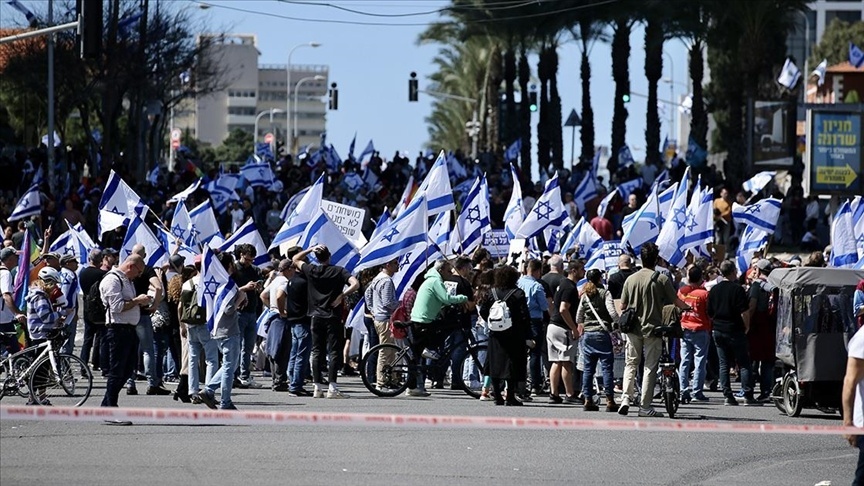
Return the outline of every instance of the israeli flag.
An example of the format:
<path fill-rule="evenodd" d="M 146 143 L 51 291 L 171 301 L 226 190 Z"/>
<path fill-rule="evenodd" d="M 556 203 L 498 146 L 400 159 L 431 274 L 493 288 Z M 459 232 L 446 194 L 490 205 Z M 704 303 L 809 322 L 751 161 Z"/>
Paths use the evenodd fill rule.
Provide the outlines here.
<path fill-rule="evenodd" d="M 850 64 L 857 69 L 861 68 L 864 63 L 864 51 L 854 44 L 855 43 L 850 42 L 849 47 L 849 56 L 848 56 Z"/>
<path fill-rule="evenodd" d="M 834 267 L 854 267 L 858 260 L 858 255 L 853 223 L 851 207 L 848 199 L 841 206 L 833 220 L 831 230 L 831 235 L 832 251 L 829 264 Z"/>
<path fill-rule="evenodd" d="M 746 226 L 741 236 L 736 256 L 736 266 L 740 275 L 744 275 L 749 268 L 754 253 L 760 250 L 766 246 L 768 242 L 769 233 L 763 230 L 750 226 Z"/>
<path fill-rule="evenodd" d="M 18 202 L 13 210 L 12 214 L 7 219 L 10 221 L 20 220 L 41 214 L 41 199 L 39 189 L 37 185 L 32 185 L 24 194 Z"/>
<path fill-rule="evenodd" d="M 140 21 L 143 15 L 143 11 L 139 8 L 139 9 L 126 16 L 125 16 L 118 21 L 117 26 L 119 34 L 123 37 L 128 37 L 137 29 L 140 24 Z"/>
<path fill-rule="evenodd" d="M 773 180 L 776 174 L 776 171 L 762 171 L 743 183 L 742 186 L 743 190 L 755 194 L 761 191 L 769 182 Z"/>
<path fill-rule="evenodd" d="M 544 191 L 522 223 L 516 233 L 516 237 L 528 239 L 533 238 L 541 234 L 546 227 L 551 226 L 559 226 L 569 217 L 563 205 L 557 170 L 553 177 L 547 181 Z"/>
<path fill-rule="evenodd" d="M 264 160 L 274 160 L 274 155 L 272 149 L 271 144 L 266 142 L 259 142 L 255 144 L 255 155 L 259 157 Z"/>
<path fill-rule="evenodd" d="M 368 154 L 370 156 L 374 154 L 375 150 L 374 144 L 372 139 L 371 138 L 367 145 L 361 153 L 358 160 L 362 162 Z"/>
<path fill-rule="evenodd" d="M 379 183 L 379 178 L 377 174 L 367 166 L 363 170 L 361 177 L 364 186 L 367 191 L 373 191 L 377 192 L 381 187 Z"/>
<path fill-rule="evenodd" d="M 713 201 L 713 194 L 710 188 L 700 189 L 698 185 L 693 192 L 687 211 L 687 222 L 685 226 L 684 238 L 681 247 L 684 250 L 703 246 L 713 241 L 714 236 Z"/>
<path fill-rule="evenodd" d="M 365 297 L 361 297 L 348 314 L 345 324 L 345 329 L 354 329 L 365 334 L 367 332 L 364 321 L 365 313 Z"/>
<path fill-rule="evenodd" d="M 421 251 L 425 251 L 427 239 L 427 203 L 424 194 L 414 199 L 406 210 L 399 214 L 387 231 L 381 233 L 376 239 L 370 240 L 361 252 L 360 260 L 355 268 L 355 273 L 367 268 L 384 264 L 395 259 L 400 259 L 400 269 L 401 265 L 401 259 Z"/>
<path fill-rule="evenodd" d="M 206 188 L 210 194 L 210 198 L 212 202 L 214 210 L 220 214 L 224 214 L 228 207 L 230 201 L 241 201 L 235 190 L 237 180 L 223 176 L 218 179 L 208 184 Z"/>
<path fill-rule="evenodd" d="M 322 174 L 314 184 L 307 191 L 301 198 L 297 205 L 275 236 L 269 248 L 270 249 L 277 248 L 281 245 L 291 246 L 296 245 L 307 226 L 321 206 L 323 197 L 323 187 L 325 174 Z"/>
<path fill-rule="evenodd" d="M 131 220 L 124 240 L 120 251 L 121 257 L 121 261 L 129 257 L 135 244 L 140 244 L 144 246 L 146 253 L 145 264 L 152 267 L 160 267 L 168 263 L 168 254 L 163 244 L 161 239 L 156 237 L 140 216 L 134 216 Z"/>
<path fill-rule="evenodd" d="M 827 59 L 823 59 L 823 61 L 811 72 L 810 77 L 817 76 L 817 84 L 819 87 L 823 86 L 825 77 L 827 71 L 828 63 Z"/>
<path fill-rule="evenodd" d="M 147 208 L 141 201 L 140 197 L 112 170 L 110 174 L 100 201 L 99 208 L 98 225 L 100 238 L 106 232 L 129 223 L 131 217 L 145 213 Z"/>
<path fill-rule="evenodd" d="M 688 140 L 688 146 L 685 155 L 685 159 L 688 165 L 698 167 L 704 164 L 707 160 L 707 151 L 699 145 L 697 141 L 691 135 Z"/>
<path fill-rule="evenodd" d="M 307 193 L 311 186 L 310 186 L 303 189 L 290 198 L 285 205 L 280 213 L 280 217 L 283 221 L 288 219 L 304 195 Z"/>
<path fill-rule="evenodd" d="M 565 253 L 573 248 L 577 249 L 577 256 L 584 258 L 590 258 L 598 249 L 602 248 L 603 240 L 600 236 L 587 221 L 584 217 L 580 217 L 573 230 L 569 233 L 568 237 L 561 246 L 560 253 Z"/>
<path fill-rule="evenodd" d="M 355 159 L 354 153 L 355 151 L 357 132 L 356 134 L 356 130 L 355 133 L 349 146 L 348 156 L 349 160 L 354 161 Z"/>
<path fill-rule="evenodd" d="M 505 161 L 510 162 L 518 159 L 521 152 L 522 142 L 521 137 L 511 144 L 505 151 L 504 156 Z"/>
<path fill-rule="evenodd" d="M 596 183 L 596 173 L 588 171 L 574 192 L 573 198 L 579 209 L 580 213 L 585 213 L 585 207 L 587 203 L 597 197 L 598 195 Z"/>
<path fill-rule="evenodd" d="M 743 206 L 733 202 L 732 214 L 733 220 L 764 230 L 770 234 L 774 233 L 780 213 L 782 200 L 773 198 L 767 198 L 747 206 Z"/>
<path fill-rule="evenodd" d="M 213 238 L 218 236 L 220 240 L 223 239 L 211 204 L 209 200 L 198 205 L 189 212 L 189 216 L 191 223 L 190 231 L 192 240 L 201 245 L 205 245 Z"/>
<path fill-rule="evenodd" d="M 396 299 L 401 300 L 405 293 L 415 280 L 426 271 L 430 264 L 445 256 L 443 253 L 434 243 L 425 243 L 410 251 L 405 253 L 399 260 L 399 269 L 393 277 Z"/>
<path fill-rule="evenodd" d="M 176 202 L 183 201 L 189 197 L 200 187 L 201 183 L 201 179 L 199 178 L 189 186 L 185 189 L 168 199 L 167 202 Z M 215 185 L 215 181 L 210 183 Z"/>
<path fill-rule="evenodd" d="M 250 244 L 256 249 L 256 256 L 253 262 L 256 266 L 265 267 L 270 263 L 270 258 L 267 247 L 252 218 L 249 218 L 225 241 L 218 246 L 218 250 L 223 252 L 228 251 L 233 251 L 237 245 L 244 244 Z"/>
<path fill-rule="evenodd" d="M 674 184 L 662 192 L 658 196 L 660 223 L 661 227 L 666 223 L 666 215 L 668 214 L 671 207 L 672 201 L 677 191 L 678 185 L 676 181 Z"/>
<path fill-rule="evenodd" d="M 618 156 L 618 164 L 619 170 L 632 166 L 635 162 L 631 151 L 628 146 L 629 145 L 624 144 L 619 151 Z"/>
<path fill-rule="evenodd" d="M 160 172 L 158 162 L 154 167 L 148 174 L 146 180 L 154 187 L 158 186 L 158 179 Z"/>
<path fill-rule="evenodd" d="M 49 252 L 54 252 L 60 254 L 61 256 L 70 255 L 74 256 L 82 265 L 86 265 L 88 251 L 71 232 L 71 230 L 67 230 L 57 237 L 49 247 Z"/>
<path fill-rule="evenodd" d="M 75 237 L 86 250 L 85 254 L 85 258 L 89 251 L 98 247 L 89 235 L 84 229 L 80 222 L 74 226 L 70 225 L 68 221 L 65 221 L 69 230 L 73 237 Z M 82 262 L 86 264 L 86 261 Z"/>
<path fill-rule="evenodd" d="M 450 225 L 451 217 L 451 212 L 445 212 L 439 213 L 432 224 L 429 229 L 429 239 L 438 246 L 444 255 L 450 255 L 454 253 L 450 245 L 451 233 Z"/>
<path fill-rule="evenodd" d="M 685 260 L 685 255 L 681 248 L 681 244 L 684 238 L 687 221 L 687 214 L 690 168 L 688 167 L 672 200 L 671 205 L 666 217 L 666 223 L 661 227 L 657 242 L 659 253 L 671 266 L 683 267 Z"/>
<path fill-rule="evenodd" d="M 657 186 L 655 185 L 652 190 L 651 194 L 644 204 L 638 210 L 627 217 L 622 223 L 623 234 L 621 242 L 622 247 L 626 248 L 628 245 L 638 252 L 642 245 L 646 243 L 655 241 L 659 235 L 661 226 L 660 223 L 660 211 L 659 196 L 657 192 Z"/>
<path fill-rule="evenodd" d="M 451 182 L 461 180 L 468 177 L 468 172 L 464 166 L 454 154 L 451 151 L 447 156 L 447 167 Z"/>
<path fill-rule="evenodd" d="M 630 194 L 637 190 L 642 188 L 644 184 L 643 178 L 637 178 L 620 184 L 619 184 L 616 189 L 618 193 L 620 193 L 623 200 L 627 200 Z"/>
<path fill-rule="evenodd" d="M 10 5 L 14 9 L 20 13 L 24 15 L 28 22 L 31 26 L 35 26 L 37 19 L 33 12 L 31 11 L 18 0 L 6 0 L 6 3 Z"/>
<path fill-rule="evenodd" d="M 351 171 L 343 176 L 342 180 L 342 184 L 350 193 L 355 193 L 360 190 L 363 186 L 364 182 L 361 176 L 355 172 Z"/>
<path fill-rule="evenodd" d="M 325 163 L 328 168 L 330 172 L 338 172 L 340 169 L 342 164 L 342 160 L 336 151 L 334 146 L 330 143 L 329 148 L 325 149 L 323 154 L 325 161 Z"/>
<path fill-rule="evenodd" d="M 265 162 L 259 163 L 251 163 L 247 162 L 240 170 L 240 173 L 250 186 L 255 187 L 263 187 L 268 188 L 272 186 L 274 177 L 269 163 Z"/>
<path fill-rule="evenodd" d="M 797 84 L 801 76 L 801 73 L 799 69 L 790 58 L 787 58 L 781 71 L 777 79 L 777 83 L 791 91 Z"/>
<path fill-rule="evenodd" d="M 194 259 L 200 253 L 197 249 L 184 243 L 181 241 L 179 245 L 177 243 L 177 238 L 169 231 L 162 227 L 158 227 L 156 236 L 161 240 L 164 248 L 169 251 L 169 255 L 178 254 L 184 258 L 184 265 L 194 265 Z"/>
<path fill-rule="evenodd" d="M 433 216 L 443 211 L 448 211 L 456 208 L 447 167 L 447 160 L 443 149 L 439 154 L 434 164 L 416 192 L 415 197 L 423 195 L 428 205 L 428 215 Z"/>
<path fill-rule="evenodd" d="M 470 190 L 460 213 L 456 221 L 456 231 L 451 234 L 451 240 L 455 234 L 458 239 L 456 246 L 451 243 L 451 249 L 459 248 L 459 254 L 469 254 L 476 248 L 481 245 L 484 235 L 492 229 L 489 217 L 489 201 L 484 188 L 486 184 L 485 177 L 478 177 L 474 182 Z"/>
<path fill-rule="evenodd" d="M 858 248 L 859 259 L 864 260 L 864 198 L 861 196 L 856 196 L 853 200 L 851 206 L 852 214 L 853 230 L 855 235 L 857 248 Z"/>
<path fill-rule="evenodd" d="M 307 226 L 300 238 L 299 247 L 310 248 L 318 244 L 326 245 L 331 254 L 331 264 L 345 268 L 351 274 L 360 259 L 360 254 L 356 247 L 345 236 L 324 211 L 320 209 Z"/>
<path fill-rule="evenodd" d="M 376 223 L 376 225 L 369 239 L 375 239 L 380 233 L 384 231 L 389 227 L 392 222 L 391 212 L 390 212 L 389 208 L 385 207 L 381 215 Z M 448 213 L 441 213 L 444 214 L 450 214 Z"/>
<path fill-rule="evenodd" d="M 663 187 L 669 180 L 669 174 L 668 169 L 663 168 L 663 171 L 658 174 L 653 184 L 659 187 Z"/>
<path fill-rule="evenodd" d="M 602 199 L 597 208 L 597 217 L 604 218 L 609 205 L 616 195 L 618 190 L 611 191 Z"/>
<path fill-rule="evenodd" d="M 509 240 L 515 239 L 517 231 L 522 224 L 525 218 L 525 213 L 520 180 L 513 164 L 511 162 L 510 166 L 511 176 L 513 183 L 513 187 L 509 201 L 505 211 L 504 220 L 505 231 Z"/>
<path fill-rule="evenodd" d="M 205 246 L 201 261 L 201 276 L 198 288 L 198 304 L 205 307 L 208 330 L 212 333 L 216 323 L 221 319 L 229 305 L 233 303 L 238 291 L 238 287 L 210 248 Z"/>

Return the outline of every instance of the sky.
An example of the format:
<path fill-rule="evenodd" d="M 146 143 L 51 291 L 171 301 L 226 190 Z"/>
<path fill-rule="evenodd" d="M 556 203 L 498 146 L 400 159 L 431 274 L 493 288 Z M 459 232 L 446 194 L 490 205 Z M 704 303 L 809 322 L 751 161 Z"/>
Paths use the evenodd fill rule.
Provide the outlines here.
<path fill-rule="evenodd" d="M 409 72 L 417 71 L 421 89 L 428 89 L 428 76 L 435 70 L 432 61 L 440 46 L 431 45 L 417 46 L 417 38 L 429 24 L 443 19 L 437 11 L 450 3 L 442 0 L 349 0 L 305 1 L 268 0 L 160 0 L 174 2 L 196 10 L 195 15 L 206 22 L 211 31 L 256 35 L 260 55 L 259 64 L 287 64 L 288 52 L 296 45 L 317 42 L 323 44 L 317 48 L 299 48 L 292 54 L 292 64 L 324 64 L 330 67 L 330 82 L 339 83 L 339 102 L 338 111 L 329 111 L 327 117 L 327 140 L 345 154 L 356 131 L 358 152 L 371 137 L 382 155 L 389 158 L 397 151 L 407 151 L 412 159 L 429 139 L 425 119 L 432 111 L 430 95 L 421 93 L 417 103 L 407 102 Z M 647 81 L 644 76 L 644 33 L 642 25 L 636 24 L 631 37 L 630 75 L 632 99 L 628 106 L 627 142 L 637 161 L 644 159 L 644 139 L 646 100 L 638 94 L 647 94 Z M 595 42 L 590 51 L 592 75 L 591 97 L 595 116 L 596 144 L 610 145 L 614 87 L 611 72 L 611 49 L 608 43 Z M 573 107 L 581 113 L 580 50 L 575 41 L 565 37 L 559 50 L 559 87 L 565 119 Z M 664 44 L 663 78 L 672 78 L 675 97 L 685 94 L 687 81 L 687 48 L 681 40 L 673 39 Z M 0 28 L 24 24 L 23 16 L 0 0 Z M 18 0 L 36 13 L 44 10 L 48 0 Z M 571 128 L 564 128 L 564 158 L 571 157 Z M 670 99 L 670 84 L 661 82 L 658 95 L 662 99 Z M 661 138 L 670 132 L 668 113 L 663 121 Z M 578 129 L 575 135 L 575 153 L 581 150 Z M 348 12 L 336 7 L 344 7 L 373 15 Z M 529 61 L 535 74 L 537 60 L 535 55 Z M 357 25 L 364 22 L 378 25 Z M 537 114 L 531 124 L 536 126 Z M 205 10 L 200 4 L 210 5 Z"/>

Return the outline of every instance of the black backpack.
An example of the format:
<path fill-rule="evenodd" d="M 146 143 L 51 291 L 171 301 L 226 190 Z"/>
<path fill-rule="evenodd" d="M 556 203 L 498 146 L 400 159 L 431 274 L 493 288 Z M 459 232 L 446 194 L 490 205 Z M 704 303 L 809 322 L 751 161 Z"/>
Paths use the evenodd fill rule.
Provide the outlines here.
<path fill-rule="evenodd" d="M 107 272 L 93 284 L 84 298 L 83 304 L 83 310 L 84 316 L 91 324 L 102 325 L 106 324 L 106 309 L 101 296 L 100 287 L 101 282 L 108 274 Z M 121 290 L 123 285 L 122 280 L 118 276 L 121 286 Z"/>

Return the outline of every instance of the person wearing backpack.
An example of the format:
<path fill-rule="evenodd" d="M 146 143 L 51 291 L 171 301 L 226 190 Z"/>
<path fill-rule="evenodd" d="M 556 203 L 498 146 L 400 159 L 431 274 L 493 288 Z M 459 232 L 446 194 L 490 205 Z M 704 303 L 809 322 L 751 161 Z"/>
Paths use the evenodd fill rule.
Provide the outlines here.
<path fill-rule="evenodd" d="M 204 307 L 198 306 L 197 295 L 197 290 L 200 283 L 200 274 L 201 256 L 197 255 L 194 260 L 195 274 L 182 284 L 178 308 L 180 315 L 180 325 L 185 328 L 187 334 L 188 350 L 188 393 L 194 403 L 202 403 L 200 396 L 200 373 L 199 369 L 200 357 L 203 354 L 206 365 L 205 383 L 209 382 L 216 372 L 218 364 L 218 347 L 216 342 L 211 336 L 206 324 L 206 315 Z"/>
<path fill-rule="evenodd" d="M 614 305 L 612 294 L 603 287 L 603 276 L 601 271 L 595 268 L 586 273 L 587 282 L 583 288 L 576 317 L 576 322 L 582 336 L 584 363 L 584 373 L 582 383 L 582 392 L 585 401 L 583 407 L 584 411 L 599 411 L 599 406 L 594 400 L 594 377 L 598 361 L 601 367 L 607 412 L 617 412 L 617 406 L 614 399 L 614 375 L 613 371 L 614 361 L 612 333 L 614 324 L 619 317 Z"/>
<path fill-rule="evenodd" d="M 90 361 L 92 352 L 92 367 L 93 371 L 101 370 L 107 374 L 107 353 L 102 352 L 102 346 L 105 327 L 105 312 L 99 293 L 99 284 L 104 276 L 111 268 L 110 261 L 107 254 L 103 250 L 93 249 L 88 256 L 89 265 L 81 270 L 79 274 L 79 283 L 83 297 L 83 309 L 84 335 L 83 342 L 80 352 L 80 358 L 85 362 Z M 98 306 L 98 310 L 93 306 Z"/>
<path fill-rule="evenodd" d="M 487 321 L 490 330 L 488 344 L 485 372 L 491 379 L 496 405 L 522 406 L 523 402 L 517 398 L 518 384 L 527 380 L 527 357 L 526 344 L 531 338 L 531 322 L 526 295 L 517 285 L 520 275 L 514 267 L 502 266 L 494 271 L 493 284 L 487 298 L 480 305 L 480 316 Z M 506 401 L 504 397 L 504 384 L 507 388 Z"/>

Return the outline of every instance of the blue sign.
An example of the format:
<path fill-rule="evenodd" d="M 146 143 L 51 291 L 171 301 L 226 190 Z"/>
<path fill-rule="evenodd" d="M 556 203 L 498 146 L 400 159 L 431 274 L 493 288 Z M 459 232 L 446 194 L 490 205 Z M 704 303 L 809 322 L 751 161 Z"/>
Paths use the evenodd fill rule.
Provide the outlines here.
<path fill-rule="evenodd" d="M 864 192 L 861 178 L 862 168 L 862 147 L 861 114 L 853 113 L 811 111 L 811 133 L 808 141 L 809 151 L 809 193 L 816 194 L 860 195 Z"/>

